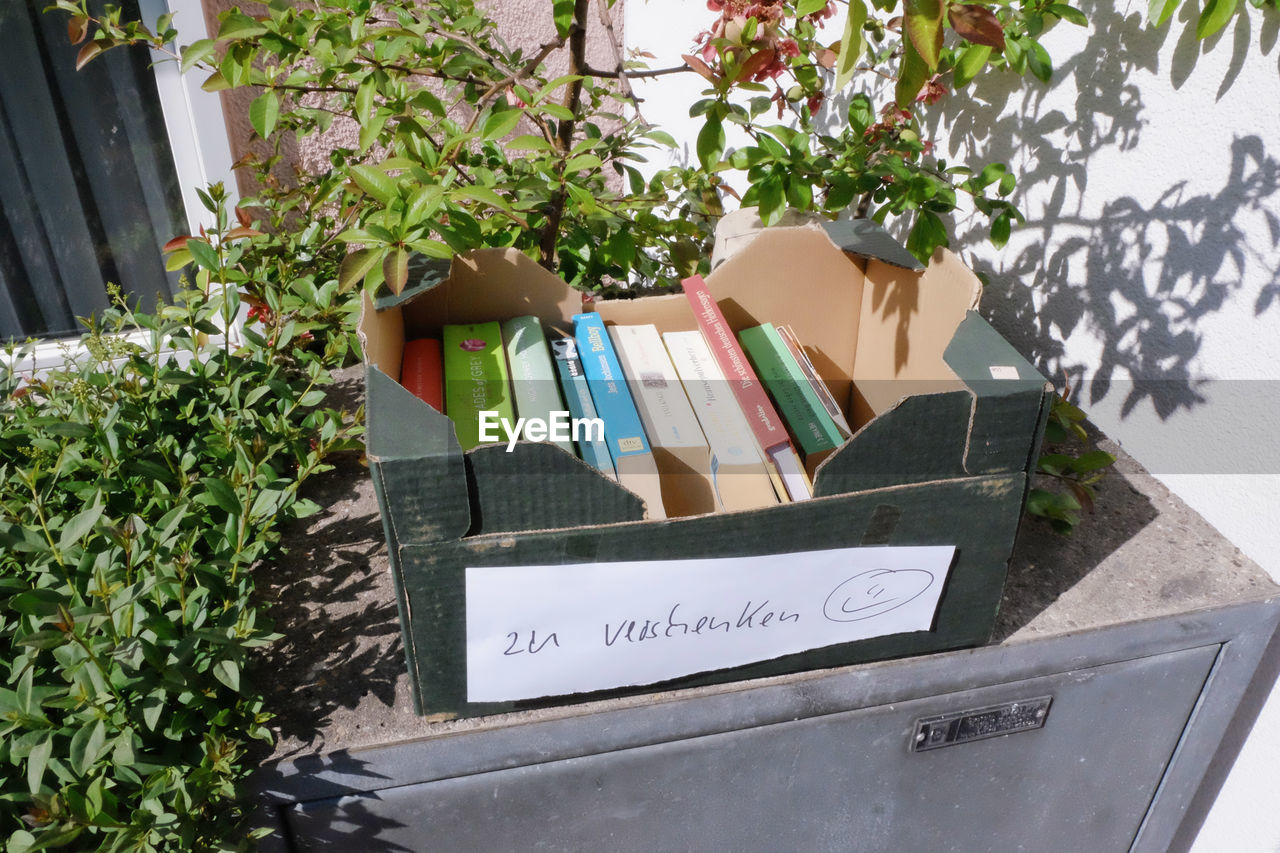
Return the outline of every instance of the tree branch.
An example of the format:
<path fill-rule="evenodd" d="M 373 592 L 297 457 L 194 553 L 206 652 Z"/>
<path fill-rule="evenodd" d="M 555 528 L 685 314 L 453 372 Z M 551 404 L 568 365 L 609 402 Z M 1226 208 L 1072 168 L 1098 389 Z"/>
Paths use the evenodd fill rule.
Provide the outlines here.
<path fill-rule="evenodd" d="M 561 184 L 555 191 L 550 202 L 547 220 L 540 236 L 541 265 L 554 272 L 556 266 L 556 248 L 567 195 L 564 183 L 565 159 L 572 148 L 582 88 L 582 79 L 577 79 L 569 84 L 563 104 L 574 116 L 558 123 L 556 144 L 562 158 L 555 169 Z M 591 0 L 575 0 L 573 17 L 568 36 L 569 52 L 568 75 L 581 75 L 586 66 L 585 59 L 587 27 L 587 16 Z"/>
<path fill-rule="evenodd" d="M 581 74 L 600 78 L 613 79 L 621 78 L 628 79 L 638 79 L 658 77 L 673 74 L 694 71 L 689 66 L 685 65 L 660 69 L 629 71 L 616 70 L 614 71 L 598 69 L 584 65 Z"/>
<path fill-rule="evenodd" d="M 609 9 L 609 0 L 597 0 L 597 7 L 600 20 L 607 33 L 609 42 L 615 56 L 616 72 L 623 94 L 632 104 L 636 111 L 636 116 L 641 122 L 645 123 L 640 110 L 641 100 L 635 93 L 630 83 L 625 68 L 622 46 L 615 31 L 612 18 Z"/>

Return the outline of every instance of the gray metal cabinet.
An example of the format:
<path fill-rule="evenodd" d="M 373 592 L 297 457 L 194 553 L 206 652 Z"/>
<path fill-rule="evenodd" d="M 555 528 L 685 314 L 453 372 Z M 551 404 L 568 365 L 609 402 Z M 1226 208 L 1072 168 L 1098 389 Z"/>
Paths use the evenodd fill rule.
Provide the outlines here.
<path fill-rule="evenodd" d="M 670 850 L 803 851 L 1161 851 L 1188 846 L 1273 676 L 1280 600 L 1270 599 L 1153 620 L 971 650 L 658 696 L 655 701 L 616 708 L 604 703 L 558 717 L 502 720 L 466 731 L 280 765 L 263 779 L 277 849 L 343 851 Z"/>

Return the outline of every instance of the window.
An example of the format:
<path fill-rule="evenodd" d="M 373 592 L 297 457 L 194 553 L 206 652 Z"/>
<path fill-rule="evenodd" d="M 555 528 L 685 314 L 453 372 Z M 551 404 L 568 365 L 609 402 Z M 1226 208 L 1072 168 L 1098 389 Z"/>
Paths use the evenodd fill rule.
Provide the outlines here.
<path fill-rule="evenodd" d="M 74 68 L 78 47 L 68 43 L 64 15 L 44 14 L 45 0 L 6 0 L 0 4 L 0 162 L 0 338 L 55 337 L 76 334 L 77 320 L 106 306 L 106 283 L 115 282 L 147 306 L 174 293 L 178 274 L 165 272 L 159 249 L 169 238 L 199 227 L 199 205 L 184 204 L 184 195 L 216 178 L 228 181 L 230 156 L 218 101 L 179 76 L 175 62 L 152 64 L 146 49 L 108 51 L 80 73 Z M 198 0 L 124 0 L 125 13 L 150 20 L 171 9 L 186 44 L 205 35 Z"/>

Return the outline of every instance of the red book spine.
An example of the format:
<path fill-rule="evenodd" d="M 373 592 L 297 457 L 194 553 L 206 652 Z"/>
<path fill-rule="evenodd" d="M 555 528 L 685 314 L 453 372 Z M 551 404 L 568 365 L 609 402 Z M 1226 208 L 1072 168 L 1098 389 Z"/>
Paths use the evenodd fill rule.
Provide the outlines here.
<path fill-rule="evenodd" d="M 439 340 L 426 338 L 413 340 L 406 343 L 403 354 L 401 372 L 401 384 L 408 390 L 438 411 L 444 411 L 442 346 Z"/>
<path fill-rule="evenodd" d="M 783 445 L 794 450 L 783 424 L 719 308 L 700 275 L 695 275 L 682 281 L 684 292 L 692 305 L 694 313 L 706 340 L 748 421 L 761 448 L 768 453 Z"/>

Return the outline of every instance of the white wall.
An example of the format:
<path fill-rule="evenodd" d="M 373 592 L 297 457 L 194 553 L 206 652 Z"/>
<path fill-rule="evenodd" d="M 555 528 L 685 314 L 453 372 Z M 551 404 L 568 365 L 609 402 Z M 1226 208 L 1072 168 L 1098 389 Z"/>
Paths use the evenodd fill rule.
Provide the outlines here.
<path fill-rule="evenodd" d="M 1051 88 L 987 80 L 949 104 L 949 138 L 935 128 L 934 138 L 948 157 L 969 153 L 1010 163 L 1025 180 L 1015 199 L 1029 220 L 1002 251 L 985 244 L 972 223 L 958 222 L 956 246 L 975 268 L 991 277 L 983 307 L 997 326 L 1049 376 L 1070 375 L 1092 420 L 1252 558 L 1280 580 L 1280 200 L 1279 15 L 1249 9 L 1208 45 L 1197 43 L 1183 21 L 1156 33 L 1145 27 L 1146 2 L 1084 1 L 1090 30 L 1061 24 L 1043 40 L 1059 67 Z M 1273 695 L 1198 840 L 1195 852 L 1274 853 L 1280 842 L 1280 695 Z M 659 54 L 654 67 L 675 64 L 712 17 L 703 4 L 664 0 L 628 0 L 627 43 Z M 645 116 L 691 144 L 698 127 L 685 113 L 700 87 L 698 78 L 688 75 L 639 84 Z"/>

